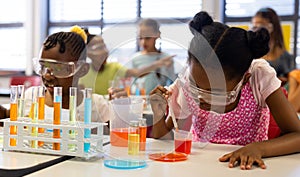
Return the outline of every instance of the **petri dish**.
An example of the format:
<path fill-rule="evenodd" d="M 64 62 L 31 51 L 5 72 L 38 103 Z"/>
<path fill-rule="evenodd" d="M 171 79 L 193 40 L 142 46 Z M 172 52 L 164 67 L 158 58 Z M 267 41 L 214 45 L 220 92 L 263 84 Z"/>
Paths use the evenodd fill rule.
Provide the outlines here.
<path fill-rule="evenodd" d="M 183 153 L 176 152 L 173 152 L 169 153 L 155 153 L 149 154 L 149 159 L 157 161 L 168 162 L 174 162 L 187 160 L 188 156 L 187 154 Z"/>
<path fill-rule="evenodd" d="M 132 169 L 138 169 L 146 167 L 146 161 L 142 160 L 138 160 L 126 159 L 123 160 L 119 159 L 106 159 L 108 160 L 104 160 L 104 166 L 111 168 L 118 169 L 125 169 L 123 170 Z"/>

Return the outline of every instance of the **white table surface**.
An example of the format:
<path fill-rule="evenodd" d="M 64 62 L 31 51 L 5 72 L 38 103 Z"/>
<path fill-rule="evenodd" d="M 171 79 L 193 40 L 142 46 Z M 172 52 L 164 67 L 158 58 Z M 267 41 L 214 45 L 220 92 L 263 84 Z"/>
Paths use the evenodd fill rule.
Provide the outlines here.
<path fill-rule="evenodd" d="M 28 168 L 37 165 L 41 163 L 47 162 L 52 160 L 60 158 L 61 156 L 48 155 L 40 154 L 29 153 L 17 152 L 1 151 L 0 154 L 0 169 L 5 169 L 10 170 Z"/>
<path fill-rule="evenodd" d="M 142 153 L 138 156 L 131 156 L 127 155 L 127 148 L 117 147 L 113 147 L 109 145 L 105 146 L 105 158 L 114 157 L 126 158 L 130 157 L 133 158 L 144 159 L 148 162 L 146 168 L 131 170 L 124 170 L 112 169 L 104 166 L 103 162 L 104 158 L 93 161 L 82 161 L 74 159 L 65 161 L 53 166 L 41 170 L 28 175 L 31 177 L 42 177 L 65 176 L 80 177 L 87 176 L 91 177 L 96 176 L 115 177 L 133 177 L 137 176 L 142 177 L 162 177 L 166 176 L 175 177 L 215 177 L 219 176 L 224 177 L 242 176 L 247 177 L 300 177 L 300 154 L 289 155 L 264 159 L 267 169 L 262 169 L 255 167 L 251 170 L 240 170 L 240 168 L 228 168 L 228 163 L 222 163 L 218 161 L 219 157 L 240 147 L 237 146 L 227 145 L 208 144 L 206 147 L 202 148 L 193 143 L 192 153 L 189 155 L 188 160 L 180 162 L 163 162 L 153 161 L 147 158 L 149 153 L 171 150 L 173 149 L 173 141 L 168 141 L 147 139 L 147 151 Z"/>
<path fill-rule="evenodd" d="M 4 151 L 2 150 L 3 144 L 3 139 L 2 135 L 3 131 L 2 128 L 4 127 L 0 127 L 0 169 L 5 169 L 10 170 L 28 168 L 37 165 L 41 163 L 47 162 L 52 160 L 60 158 L 61 156 L 53 155 L 39 154 L 33 153 L 29 153 L 10 151 Z"/>

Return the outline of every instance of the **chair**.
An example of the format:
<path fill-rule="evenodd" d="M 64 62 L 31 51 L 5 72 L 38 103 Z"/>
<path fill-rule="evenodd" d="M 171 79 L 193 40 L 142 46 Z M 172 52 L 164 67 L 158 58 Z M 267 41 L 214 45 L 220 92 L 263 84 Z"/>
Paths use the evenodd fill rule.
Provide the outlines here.
<path fill-rule="evenodd" d="M 42 81 L 40 77 L 41 76 L 12 76 L 10 81 L 10 85 L 24 85 L 25 89 L 26 89 L 32 86 L 37 86 L 41 85 Z"/>

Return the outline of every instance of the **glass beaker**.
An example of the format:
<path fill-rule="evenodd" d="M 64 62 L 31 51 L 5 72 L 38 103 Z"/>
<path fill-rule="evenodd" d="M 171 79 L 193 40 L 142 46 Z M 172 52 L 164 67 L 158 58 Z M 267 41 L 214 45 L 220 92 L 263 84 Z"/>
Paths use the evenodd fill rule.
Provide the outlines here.
<path fill-rule="evenodd" d="M 127 147 L 128 145 L 128 129 L 130 121 L 134 120 L 138 122 L 138 118 L 142 117 L 143 113 L 143 108 L 144 100 L 141 98 L 132 98 L 128 97 L 126 98 L 121 98 L 112 100 L 111 103 L 113 112 L 113 116 L 110 121 L 110 142 L 112 146 L 116 146 Z"/>

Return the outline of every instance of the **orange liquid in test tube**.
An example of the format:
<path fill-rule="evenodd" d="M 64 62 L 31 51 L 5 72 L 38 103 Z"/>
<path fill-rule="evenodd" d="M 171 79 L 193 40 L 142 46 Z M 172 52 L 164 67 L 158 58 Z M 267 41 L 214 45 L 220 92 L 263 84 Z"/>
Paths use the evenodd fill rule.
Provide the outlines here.
<path fill-rule="evenodd" d="M 139 129 L 140 139 L 140 143 L 139 150 L 141 151 L 145 151 L 146 147 L 146 140 L 147 128 L 146 126 L 142 126 L 142 128 L 140 125 Z"/>
<path fill-rule="evenodd" d="M 140 93 L 142 96 L 146 95 L 146 91 L 145 88 L 140 88 Z"/>
<path fill-rule="evenodd" d="M 60 112 L 61 106 L 60 102 L 54 102 L 54 117 L 53 124 L 58 125 L 60 124 L 60 114 L 61 114 Z M 60 129 L 54 129 L 53 132 L 53 138 L 60 138 Z M 53 150 L 60 150 L 60 143 L 53 143 Z"/>
<path fill-rule="evenodd" d="M 131 91 L 130 88 L 131 90 L 130 86 L 126 86 L 125 89 L 126 93 L 127 91 L 127 96 L 130 96 L 131 95 Z"/>
<path fill-rule="evenodd" d="M 10 121 L 17 121 L 17 103 L 11 103 L 10 106 Z M 12 135 L 16 135 L 17 133 L 17 126 L 10 126 L 10 134 Z M 10 141 L 10 146 L 16 146 L 16 140 L 15 138 L 11 138 Z"/>
<path fill-rule="evenodd" d="M 41 96 L 43 97 L 38 97 L 38 119 L 40 120 L 44 120 L 45 116 L 44 117 L 45 105 L 45 97 Z M 38 133 L 43 133 L 45 132 L 44 128 L 38 128 Z M 43 146 L 44 144 L 44 142 L 42 141 L 38 141 L 38 146 Z"/>

